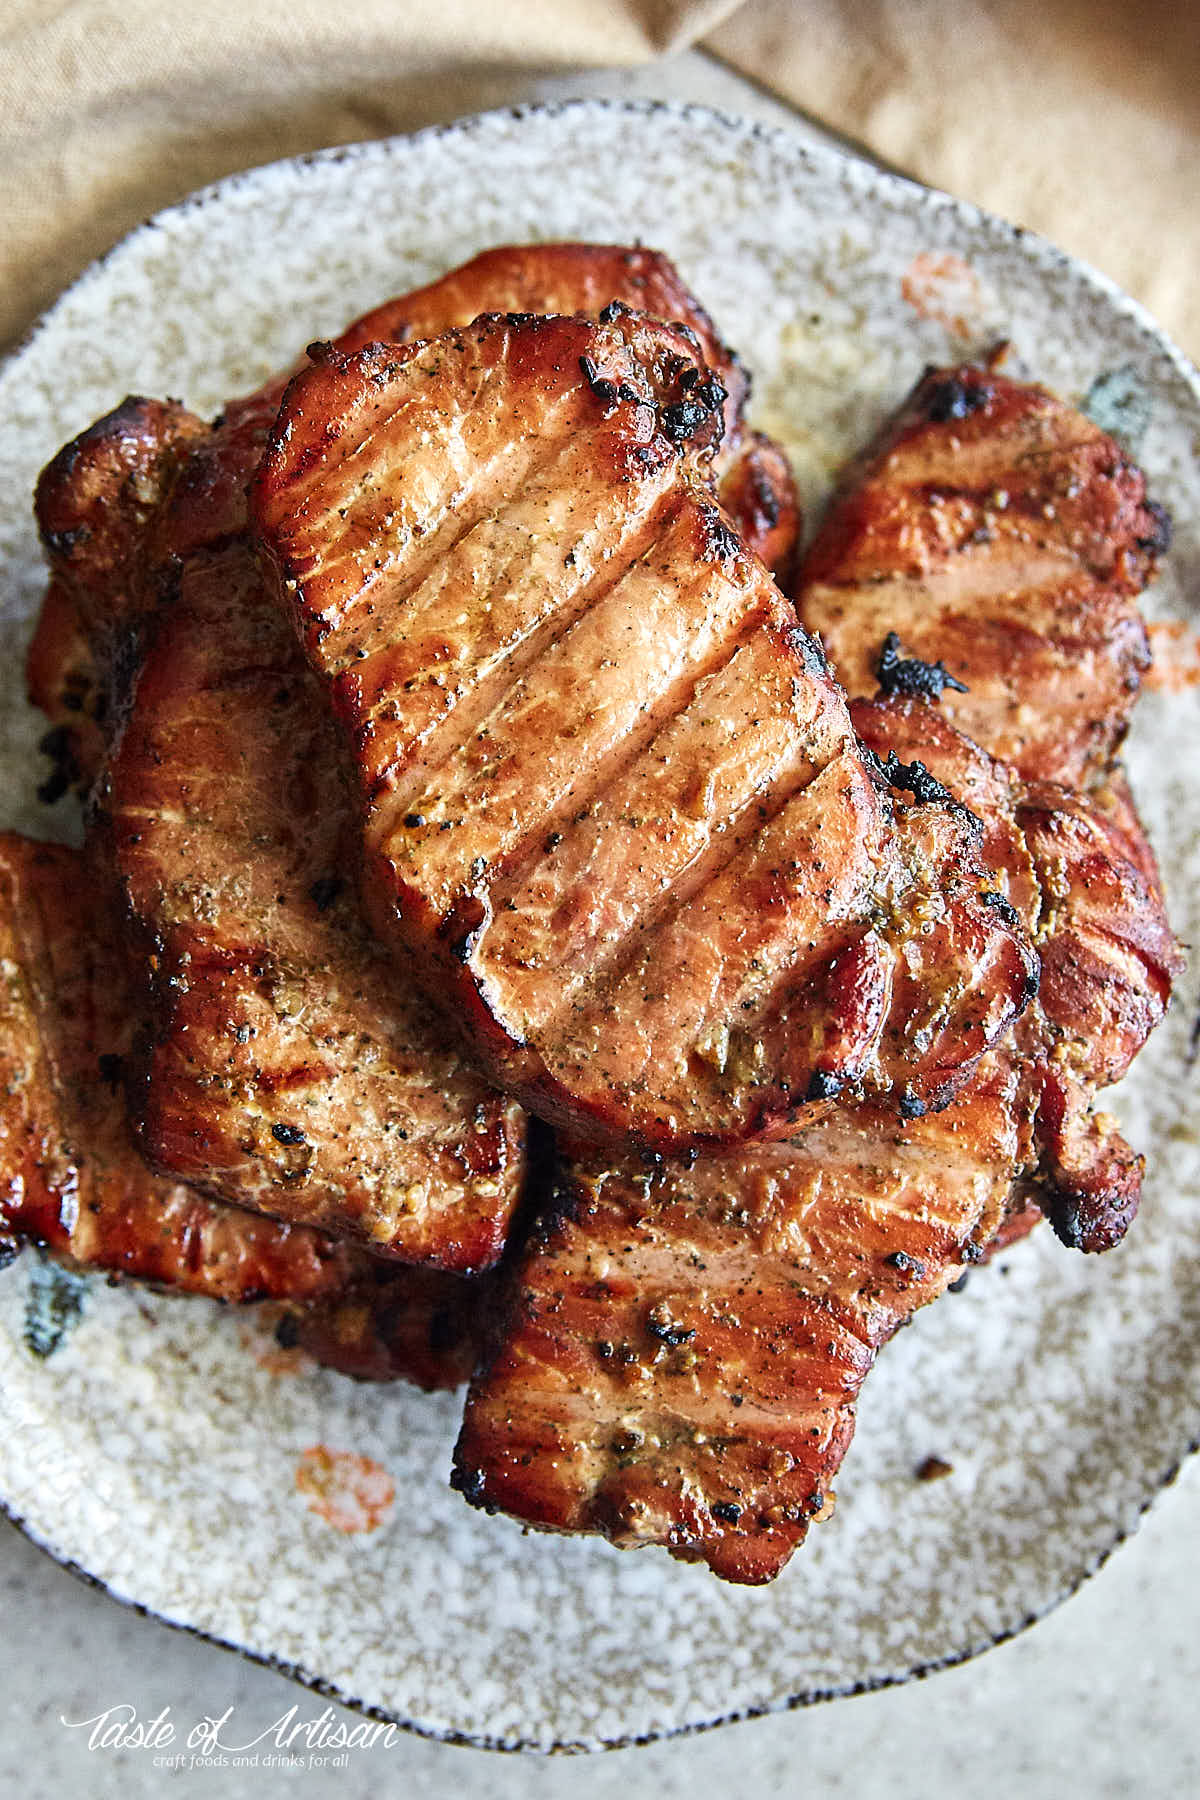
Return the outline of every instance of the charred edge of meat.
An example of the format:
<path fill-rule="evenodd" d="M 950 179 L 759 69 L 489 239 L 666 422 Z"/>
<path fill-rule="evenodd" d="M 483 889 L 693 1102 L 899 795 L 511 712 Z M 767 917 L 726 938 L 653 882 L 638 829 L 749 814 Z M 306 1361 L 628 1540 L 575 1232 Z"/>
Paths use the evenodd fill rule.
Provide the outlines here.
<path fill-rule="evenodd" d="M 1007 924 L 1015 930 L 1023 929 L 1023 922 L 1018 912 L 1009 899 L 997 889 L 982 889 L 979 895 L 981 903 L 989 907 Z"/>
<path fill-rule="evenodd" d="M 452 1489 L 462 1494 L 469 1504 L 493 1517 L 500 1509 L 497 1504 L 486 1499 L 486 1474 L 482 1469 L 461 1464 L 456 1461 L 449 1476 L 449 1484 Z"/>
<path fill-rule="evenodd" d="M 463 893 L 453 904 L 440 924 L 437 934 L 454 960 L 464 965 L 468 963 L 491 916 L 490 908 L 485 900 L 477 894 Z"/>
<path fill-rule="evenodd" d="M 900 696 L 937 701 L 947 688 L 962 693 L 969 691 L 966 685 L 950 674 L 941 660 L 931 663 L 914 658 L 900 658 L 901 639 L 896 632 L 890 632 L 885 640 L 878 659 L 876 674 L 880 688 L 887 697 Z"/>
<path fill-rule="evenodd" d="M 36 788 L 37 799 L 44 804 L 54 804 L 79 785 L 84 776 L 78 758 L 78 747 L 74 733 L 69 726 L 59 725 L 46 732 L 38 742 L 38 750 L 52 762 L 50 772 Z"/>
<path fill-rule="evenodd" d="M 1148 499 L 1143 502 L 1143 509 L 1153 520 L 1155 529 L 1150 533 L 1137 539 L 1138 548 L 1153 556 L 1165 555 L 1170 549 L 1173 538 L 1173 520 L 1168 510 L 1158 503 Z"/>
<path fill-rule="evenodd" d="M 785 635 L 786 648 L 799 658 L 808 674 L 823 677 L 830 675 L 830 667 L 820 636 L 809 632 L 797 622 L 788 624 Z"/>
<path fill-rule="evenodd" d="M 310 898 L 318 913 L 324 913 L 331 907 L 341 894 L 345 885 L 341 877 L 334 875 L 327 875 L 319 878 L 312 883 L 308 891 Z"/>
<path fill-rule="evenodd" d="M 17 1259 L 21 1252 L 23 1245 L 21 1240 L 4 1231 L 0 1231 L 0 1270 L 7 1268 Z"/>
<path fill-rule="evenodd" d="M 564 1224 L 576 1216 L 582 1196 L 564 1171 L 561 1155 L 553 1129 L 531 1114 L 527 1123 L 525 1175 L 500 1259 L 493 1272 L 494 1282 L 490 1285 L 480 1327 L 477 1368 L 486 1371 L 503 1347 L 521 1300 L 520 1268 L 531 1244 L 545 1244 Z"/>
<path fill-rule="evenodd" d="M 743 546 L 737 534 L 723 518 L 718 507 L 709 502 L 702 502 L 700 507 L 704 533 L 704 552 L 724 564 L 743 554 Z"/>
<path fill-rule="evenodd" d="M 715 420 L 719 425 L 723 417 L 723 408 L 728 395 L 726 389 L 714 375 L 693 368 L 685 371 L 679 382 L 685 397 L 662 408 L 658 417 L 662 432 L 671 443 L 678 446 L 690 441 L 706 425 Z"/>
<path fill-rule="evenodd" d="M 804 1100 L 808 1103 L 820 1100 L 836 1098 L 841 1092 L 845 1084 L 845 1076 L 840 1073 L 816 1069 L 812 1072 Z"/>
<path fill-rule="evenodd" d="M 1093 1254 L 1106 1252 L 1121 1242 L 1137 1210 L 1143 1159 L 1137 1156 L 1123 1180 L 1116 1179 L 1109 1185 L 1071 1185 L 1057 1180 L 1049 1172 L 1039 1172 L 1035 1178 L 1037 1203 L 1058 1239 L 1065 1247 Z"/>
<path fill-rule="evenodd" d="M 860 754 L 873 774 L 886 785 L 897 791 L 910 793 L 918 804 L 938 803 L 947 807 L 977 840 L 983 836 L 984 828 L 979 816 L 957 798 L 918 760 L 902 764 L 895 751 L 889 751 L 886 758 L 880 758 L 876 752 L 860 742 Z"/>
<path fill-rule="evenodd" d="M 965 419 L 974 413 L 985 409 L 993 397 L 994 389 L 984 381 L 971 382 L 956 374 L 932 381 L 924 397 L 924 411 L 930 422 L 939 424 Z"/>

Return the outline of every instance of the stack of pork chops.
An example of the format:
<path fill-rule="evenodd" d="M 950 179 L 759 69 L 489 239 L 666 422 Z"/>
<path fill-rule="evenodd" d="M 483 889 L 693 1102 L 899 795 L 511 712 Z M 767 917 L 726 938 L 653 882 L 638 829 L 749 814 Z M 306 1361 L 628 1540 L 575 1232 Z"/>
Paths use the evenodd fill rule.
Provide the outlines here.
<path fill-rule="evenodd" d="M 744 420 L 748 377 L 666 259 L 640 248 L 555 245 L 495 250 L 374 313 L 208 425 L 174 403 L 130 398 L 57 454 L 36 493 L 51 578 L 28 669 L 57 763 L 45 791 L 86 794 L 84 850 L 0 839 L 2 1248 L 33 1240 L 71 1262 L 227 1300 L 281 1301 L 279 1335 L 353 1375 L 469 1387 L 452 1480 L 470 1502 L 538 1526 L 664 1546 L 737 1582 L 769 1581 L 829 1504 L 862 1382 L 883 1342 L 921 1305 L 1044 1214 L 1065 1244 L 1096 1252 L 1118 1242 L 1136 1212 L 1142 1165 L 1093 1096 L 1121 1076 L 1164 1011 L 1179 963 L 1154 862 L 1116 758 L 1149 653 L 1135 602 L 1168 542 L 1167 520 L 1118 446 L 1068 405 L 989 366 L 932 371 L 845 477 L 805 558 L 787 458 Z"/>

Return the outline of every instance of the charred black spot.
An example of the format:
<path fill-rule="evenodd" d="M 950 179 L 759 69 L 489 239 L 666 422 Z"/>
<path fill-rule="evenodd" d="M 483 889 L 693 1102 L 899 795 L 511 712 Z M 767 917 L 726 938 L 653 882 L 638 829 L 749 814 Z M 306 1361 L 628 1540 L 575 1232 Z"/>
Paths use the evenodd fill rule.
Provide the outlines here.
<path fill-rule="evenodd" d="M 82 772 L 78 760 L 74 735 L 68 726 L 58 726 L 43 735 L 39 741 L 38 750 L 51 759 L 52 767 L 48 776 L 37 788 L 37 797 L 43 804 L 54 804 L 82 780 Z"/>
<path fill-rule="evenodd" d="M 893 750 L 883 760 L 867 746 L 860 744 L 860 752 L 866 765 L 881 779 L 897 791 L 911 793 L 918 804 L 939 803 L 947 806 L 971 832 L 973 836 L 982 835 L 982 822 L 974 812 L 958 799 L 918 760 L 906 764 L 901 762 Z"/>
<path fill-rule="evenodd" d="M 123 1081 L 124 1061 L 120 1055 L 113 1053 L 102 1053 L 98 1058 L 98 1067 L 101 1078 L 109 1088 L 115 1091 Z"/>
<path fill-rule="evenodd" d="M 944 423 L 965 418 L 987 406 L 993 395 L 993 389 L 985 383 L 971 383 L 958 376 L 950 376 L 934 382 L 928 390 L 925 405 L 926 416 L 932 423 Z"/>
<path fill-rule="evenodd" d="M 711 1510 L 713 1517 L 724 1523 L 735 1525 L 740 1521 L 742 1509 L 734 1502 L 721 1501 L 713 1504 Z"/>
<path fill-rule="evenodd" d="M 588 386 L 593 395 L 603 403 L 609 404 L 618 398 L 618 388 L 616 383 L 610 379 L 601 375 L 597 366 L 589 355 L 580 355 L 579 365 Z"/>
<path fill-rule="evenodd" d="M 948 672 L 942 662 L 930 663 L 914 658 L 900 658 L 901 641 L 897 633 L 891 631 L 886 638 L 878 659 L 876 674 L 880 688 L 889 698 L 896 695 L 933 700 L 939 699 L 946 688 L 965 694 L 969 688 Z"/>
<path fill-rule="evenodd" d="M 968 1240 L 961 1246 L 960 1257 L 960 1262 L 970 1265 L 982 1262 L 985 1258 L 986 1252 L 984 1247 L 973 1240 Z"/>
<path fill-rule="evenodd" d="M 428 1329 L 428 1341 L 430 1349 L 436 1353 L 444 1353 L 453 1349 L 457 1343 L 459 1335 L 452 1310 L 443 1307 L 435 1310 L 431 1316 Z"/>
<path fill-rule="evenodd" d="M 845 1079 L 838 1073 L 818 1069 L 813 1071 L 805 1095 L 806 1103 L 835 1097 L 841 1092 Z"/>
<path fill-rule="evenodd" d="M 1144 504 L 1144 509 L 1153 522 L 1153 530 L 1137 539 L 1138 547 L 1149 554 L 1156 555 L 1164 555 L 1169 551 L 1173 538 L 1173 523 L 1171 515 L 1166 508 L 1155 502 L 1147 500 Z"/>
<path fill-rule="evenodd" d="M 897 1250 L 884 1257 L 884 1262 L 901 1273 L 912 1273 L 918 1280 L 925 1274 L 925 1267 L 921 1262 L 902 1250 Z"/>
<path fill-rule="evenodd" d="M 426 815 L 415 812 L 410 812 L 404 816 L 403 822 L 405 827 L 409 829 L 416 829 L 425 826 L 427 822 Z"/>
<path fill-rule="evenodd" d="M 653 1337 L 672 1348 L 677 1348 L 693 1339 L 696 1335 L 695 1329 L 682 1326 L 672 1319 L 664 1304 L 660 1302 L 649 1310 L 646 1320 L 646 1330 Z"/>
<path fill-rule="evenodd" d="M 752 500 L 757 515 L 768 526 L 773 528 L 778 524 L 781 514 L 779 496 L 761 467 L 755 464 L 751 472 Z"/>
<path fill-rule="evenodd" d="M 21 1246 L 20 1242 L 12 1236 L 0 1235 L 0 1271 L 12 1264 L 20 1254 Z"/>
<path fill-rule="evenodd" d="M 68 557 L 77 546 L 87 542 L 90 536 L 89 527 L 82 526 L 58 531 L 43 531 L 41 535 L 44 546 L 53 557 Z"/>
<path fill-rule="evenodd" d="M 313 364 L 322 364 L 328 362 L 335 354 L 335 347 L 329 340 L 315 340 L 306 346 L 305 354 Z"/>
<path fill-rule="evenodd" d="M 660 417 L 661 430 L 671 443 L 678 445 L 688 441 L 721 410 L 727 395 L 725 388 L 713 375 L 697 380 L 683 400 L 672 403 L 663 408 Z"/>
<path fill-rule="evenodd" d="M 487 1505 L 484 1498 L 486 1491 L 486 1477 L 483 1471 L 477 1468 L 454 1466 L 450 1476 L 450 1487 L 462 1494 L 469 1504 L 483 1508 L 490 1512 L 495 1510 L 494 1506 Z"/>
<path fill-rule="evenodd" d="M 1014 930 L 1021 930 L 1022 922 L 1016 909 L 1004 894 L 994 889 L 986 889 L 979 894 L 981 902 L 1000 917 Z M 1035 979 L 1034 992 L 1037 992 L 1037 983 Z"/>
<path fill-rule="evenodd" d="M 309 896 L 318 911 L 323 913 L 332 905 L 341 892 L 344 884 L 341 878 L 335 875 L 319 877 L 309 888 Z"/>
<path fill-rule="evenodd" d="M 968 1269 L 960 1276 L 950 1283 L 948 1285 L 947 1291 L 951 1293 L 960 1293 L 966 1290 L 969 1280 L 970 1272 Z"/>
<path fill-rule="evenodd" d="M 925 1116 L 928 1110 L 927 1102 L 909 1089 L 905 1089 L 902 1093 L 899 1100 L 899 1110 L 902 1117 L 906 1119 L 913 1119 Z"/>
<path fill-rule="evenodd" d="M 797 625 L 788 630 L 788 643 L 790 648 L 800 659 L 806 671 L 811 675 L 824 676 L 829 675 L 829 664 L 820 638 Z"/>
<path fill-rule="evenodd" d="M 299 1321 L 294 1313 L 287 1312 L 282 1315 L 275 1328 L 275 1340 L 279 1347 L 286 1350 L 297 1347 L 300 1341 Z"/>
<path fill-rule="evenodd" d="M 599 322 L 604 325 L 610 324 L 619 318 L 628 314 L 631 309 L 620 300 L 614 299 L 604 306 L 598 314 Z"/>
<path fill-rule="evenodd" d="M 465 965 L 470 958 L 489 917 L 489 909 L 481 897 L 474 894 L 463 894 L 450 909 L 438 930 L 438 936 L 445 944 L 451 956 Z"/>
<path fill-rule="evenodd" d="M 271 1125 L 272 1134 L 279 1143 L 289 1146 L 305 1145 L 308 1141 L 304 1132 L 300 1127 L 288 1123 L 278 1122 Z"/>
<path fill-rule="evenodd" d="M 737 557 L 742 551 L 742 545 L 736 533 L 722 517 L 717 507 L 706 503 L 702 507 L 705 554 L 713 557 L 722 562 L 727 562 Z"/>

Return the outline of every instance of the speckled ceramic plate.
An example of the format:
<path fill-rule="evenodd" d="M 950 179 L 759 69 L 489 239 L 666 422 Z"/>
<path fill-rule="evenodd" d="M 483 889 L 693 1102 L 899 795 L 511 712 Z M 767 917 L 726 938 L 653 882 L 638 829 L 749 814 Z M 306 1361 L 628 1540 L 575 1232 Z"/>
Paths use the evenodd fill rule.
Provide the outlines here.
<path fill-rule="evenodd" d="M 601 1543 L 525 1536 L 515 1524 L 474 1514 L 445 1486 L 458 1406 L 449 1398 L 366 1388 L 313 1368 L 283 1370 L 246 1316 L 95 1284 L 63 1284 L 27 1256 L 0 1277 L 0 1497 L 32 1536 L 127 1599 L 430 1733 L 506 1747 L 592 1746 L 635 1740 L 890 1681 L 968 1656 L 1018 1629 L 1071 1591 L 1130 1529 L 1200 1429 L 1200 1170 L 1188 1059 L 1194 975 L 1117 1102 L 1129 1134 L 1151 1157 L 1144 1211 L 1127 1245 L 1090 1261 L 1039 1234 L 928 1311 L 888 1349 L 867 1387 L 836 1510 L 770 1590 L 741 1592 L 655 1552 L 620 1555 Z M 69 291 L 0 374 L 0 542 L 4 699 L 0 722 L 0 819 L 37 833 L 62 834 L 62 819 L 31 802 L 39 724 L 22 703 L 18 662 L 41 583 L 28 499 L 37 469 L 61 441 L 130 390 L 174 394 L 210 410 L 358 312 L 494 242 L 542 237 L 642 240 L 670 252 L 755 371 L 757 417 L 789 443 L 810 503 L 925 364 L 1011 338 L 1017 364 L 1127 432 L 1177 521 L 1176 549 L 1150 606 L 1175 661 L 1196 656 L 1185 596 L 1200 589 L 1200 396 L 1195 375 L 1136 306 L 1061 253 L 958 204 L 772 132 L 689 108 L 583 104 L 485 117 L 448 129 L 275 166 L 225 182 L 140 228 Z M 1151 692 L 1140 708 L 1129 759 L 1183 937 L 1200 936 L 1200 699 L 1184 673 L 1176 691 Z M 954 1465 L 945 1480 L 918 1482 L 914 1469 L 931 1452 Z"/>

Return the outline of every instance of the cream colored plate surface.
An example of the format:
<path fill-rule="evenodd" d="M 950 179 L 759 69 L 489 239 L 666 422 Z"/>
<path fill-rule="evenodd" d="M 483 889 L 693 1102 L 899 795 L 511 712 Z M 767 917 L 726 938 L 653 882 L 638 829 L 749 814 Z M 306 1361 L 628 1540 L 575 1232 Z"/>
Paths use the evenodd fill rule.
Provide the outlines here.
<path fill-rule="evenodd" d="M 247 1317 L 91 1282 L 78 1293 L 52 1292 L 32 1255 L 0 1276 L 0 1499 L 41 1543 L 131 1600 L 429 1732 L 511 1747 L 600 1746 L 892 1680 L 983 1648 L 1054 1605 L 1126 1534 L 1200 1430 L 1200 1165 L 1187 1054 L 1196 983 L 1192 975 L 1116 1106 L 1151 1162 L 1143 1215 L 1119 1252 L 1088 1261 L 1039 1234 L 920 1317 L 887 1351 L 867 1387 L 833 1522 L 819 1528 L 772 1589 L 740 1592 L 654 1552 L 620 1555 L 601 1543 L 540 1538 L 472 1512 L 445 1485 L 458 1408 L 450 1398 L 364 1388 L 315 1369 L 279 1374 Z M 134 233 L 68 292 L 0 373 L 0 629 L 3 633 L 0 823 L 60 836 L 70 823 L 33 802 L 39 722 L 23 704 L 19 663 L 41 579 L 28 499 L 37 470 L 59 443 L 131 390 L 172 394 L 209 410 L 385 296 L 413 287 L 490 243 L 537 238 L 639 239 L 670 252 L 756 374 L 756 419 L 788 441 L 810 503 L 923 367 L 1011 338 L 1019 369 L 1119 414 L 1177 525 L 1176 546 L 1149 610 L 1185 622 L 1200 575 L 1200 398 L 1195 375 L 1136 306 L 1074 261 L 961 205 L 762 129 L 696 109 L 589 103 L 511 114 L 254 171 L 198 196 Z M 1200 700 L 1194 687 L 1146 697 L 1130 745 L 1131 772 L 1165 870 L 1177 929 L 1200 940 Z M 334 1464 L 334 1518 L 377 1528 L 345 1532 L 309 1506 L 296 1469 L 316 1445 L 350 1457 Z M 50 1356 L 30 1351 L 27 1316 L 50 1301 L 71 1316 Z M 931 1451 L 954 1464 L 948 1479 L 918 1483 L 914 1467 Z"/>

